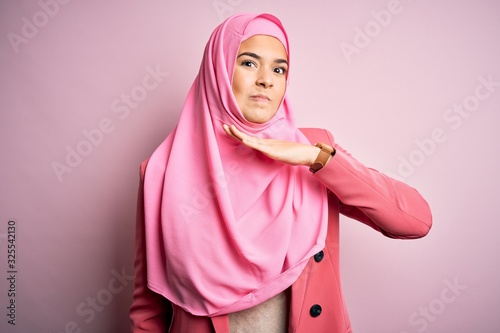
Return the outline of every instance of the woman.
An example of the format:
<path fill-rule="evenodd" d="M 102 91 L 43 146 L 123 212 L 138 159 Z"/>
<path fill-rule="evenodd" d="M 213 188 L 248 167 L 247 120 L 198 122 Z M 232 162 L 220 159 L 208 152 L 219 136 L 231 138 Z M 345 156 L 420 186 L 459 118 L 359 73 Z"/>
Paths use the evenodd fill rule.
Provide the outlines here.
<path fill-rule="evenodd" d="M 359 163 L 337 144 L 330 133 L 322 129 L 297 129 L 285 94 L 289 76 L 290 56 L 287 35 L 280 21 L 272 15 L 239 14 L 229 18 L 215 29 L 207 44 L 199 73 L 187 97 L 178 125 L 147 161 L 142 163 L 137 219 L 135 274 L 135 289 L 130 313 L 133 332 L 260 332 L 271 333 L 294 332 L 352 332 L 340 288 L 339 257 L 339 213 L 352 217 L 393 238 L 418 238 L 427 234 L 431 226 L 431 215 L 428 205 L 416 190 Z"/>

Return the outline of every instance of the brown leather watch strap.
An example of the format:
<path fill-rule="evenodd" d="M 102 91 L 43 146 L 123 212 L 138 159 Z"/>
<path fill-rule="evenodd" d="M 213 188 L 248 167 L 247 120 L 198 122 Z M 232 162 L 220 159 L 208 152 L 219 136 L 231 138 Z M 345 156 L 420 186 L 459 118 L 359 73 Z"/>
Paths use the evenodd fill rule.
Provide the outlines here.
<path fill-rule="evenodd" d="M 318 171 L 325 166 L 331 156 L 334 156 L 336 152 L 334 148 L 326 144 L 322 143 L 316 143 L 315 146 L 321 149 L 314 163 L 311 165 L 309 170 L 313 173 L 317 172 Z"/>

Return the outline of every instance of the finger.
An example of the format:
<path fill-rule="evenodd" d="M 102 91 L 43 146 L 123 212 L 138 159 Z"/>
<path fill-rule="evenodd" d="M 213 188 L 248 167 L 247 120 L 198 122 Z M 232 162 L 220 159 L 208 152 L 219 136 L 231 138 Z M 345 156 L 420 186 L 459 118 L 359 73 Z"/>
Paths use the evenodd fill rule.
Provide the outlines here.
<path fill-rule="evenodd" d="M 245 137 L 244 133 L 238 130 L 235 125 L 231 125 L 230 124 L 229 129 L 235 137 L 242 141 L 246 138 Z"/>
<path fill-rule="evenodd" d="M 244 143 L 247 144 L 251 143 L 254 144 L 258 144 L 262 143 L 260 138 L 249 135 L 241 131 L 234 125 L 230 125 L 230 129 L 232 132 L 234 136 L 235 136 Z"/>
<path fill-rule="evenodd" d="M 223 124 L 223 128 L 226 134 L 230 136 L 232 136 L 231 130 L 230 132 L 228 125 L 227 124 Z"/>
<path fill-rule="evenodd" d="M 229 126 L 227 124 L 223 124 L 223 128 L 227 135 L 236 140 L 241 141 L 241 139 L 240 139 L 236 136 L 234 134 L 231 130 Z"/>
<path fill-rule="evenodd" d="M 228 129 L 232 132 L 233 136 L 243 143 L 246 144 L 249 142 L 255 141 L 256 138 L 253 137 L 237 129 L 235 125 L 230 125 Z"/>
<path fill-rule="evenodd" d="M 227 134 L 234 138 L 235 139 L 241 142 L 245 145 L 249 147 L 263 152 L 264 147 L 262 147 L 263 141 L 262 143 L 262 139 L 255 137 L 249 135 L 241 131 L 234 125 L 230 125 L 224 124 L 223 127 Z"/>

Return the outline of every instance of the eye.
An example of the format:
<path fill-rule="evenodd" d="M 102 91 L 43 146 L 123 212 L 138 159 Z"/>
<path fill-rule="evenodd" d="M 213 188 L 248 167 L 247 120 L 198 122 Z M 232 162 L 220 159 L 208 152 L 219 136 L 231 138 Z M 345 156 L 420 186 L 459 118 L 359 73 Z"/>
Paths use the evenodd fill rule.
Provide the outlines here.
<path fill-rule="evenodd" d="M 256 68 L 256 64 L 252 61 L 248 60 L 243 60 L 240 64 L 243 66 L 252 67 Z"/>
<path fill-rule="evenodd" d="M 284 67 L 278 67 L 274 69 L 274 72 L 278 74 L 283 75 L 285 74 L 287 69 Z"/>

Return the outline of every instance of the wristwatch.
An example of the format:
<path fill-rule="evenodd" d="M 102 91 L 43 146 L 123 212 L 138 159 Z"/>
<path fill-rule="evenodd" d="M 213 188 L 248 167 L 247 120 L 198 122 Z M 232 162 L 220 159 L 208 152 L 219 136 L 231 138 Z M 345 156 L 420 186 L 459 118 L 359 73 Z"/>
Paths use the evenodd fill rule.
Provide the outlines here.
<path fill-rule="evenodd" d="M 334 156 L 336 152 L 336 150 L 332 147 L 326 144 L 322 143 L 316 143 L 315 146 L 321 149 L 314 163 L 310 166 L 309 170 L 313 173 L 317 172 L 318 171 L 325 166 L 329 159 L 329 158 Z"/>

